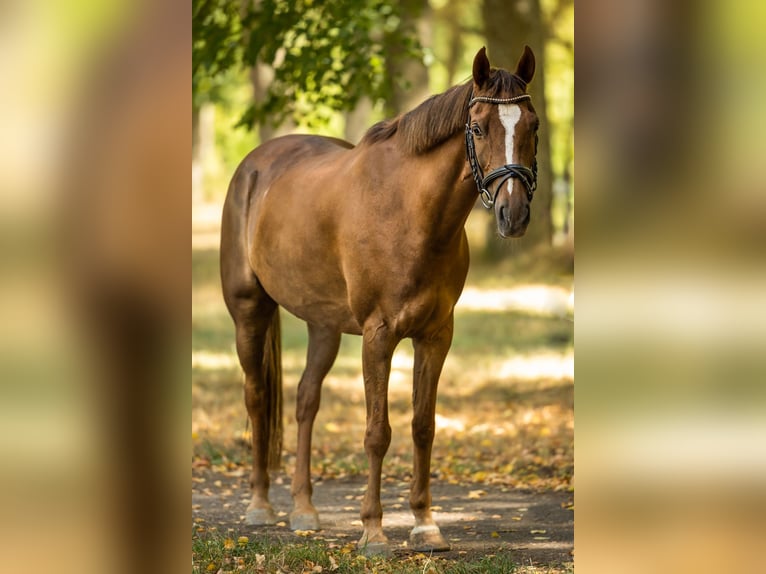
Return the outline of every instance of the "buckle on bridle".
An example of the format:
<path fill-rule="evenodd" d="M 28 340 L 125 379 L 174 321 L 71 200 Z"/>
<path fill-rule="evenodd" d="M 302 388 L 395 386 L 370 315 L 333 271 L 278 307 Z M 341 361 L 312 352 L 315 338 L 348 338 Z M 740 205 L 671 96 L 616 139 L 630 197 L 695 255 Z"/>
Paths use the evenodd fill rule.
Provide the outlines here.
<path fill-rule="evenodd" d="M 483 205 L 486 209 L 491 209 L 494 204 L 494 199 L 491 193 L 485 188 L 481 187 L 479 192 L 479 196 L 481 201 Z"/>

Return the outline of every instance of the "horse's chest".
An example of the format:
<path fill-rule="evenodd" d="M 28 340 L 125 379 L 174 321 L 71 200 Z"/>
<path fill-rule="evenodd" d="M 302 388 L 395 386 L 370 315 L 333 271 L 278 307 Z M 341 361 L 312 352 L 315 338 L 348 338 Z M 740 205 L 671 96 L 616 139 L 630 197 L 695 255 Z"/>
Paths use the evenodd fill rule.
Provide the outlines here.
<path fill-rule="evenodd" d="M 462 289 L 463 281 L 460 276 L 444 269 L 422 267 L 418 269 L 406 269 L 398 268 L 390 274 L 379 274 L 375 283 L 355 293 L 350 293 L 352 301 L 356 299 L 355 314 L 363 325 L 367 316 L 378 316 L 393 328 L 394 332 L 401 337 L 421 336 L 426 335 L 433 329 L 441 327 L 449 318 Z"/>

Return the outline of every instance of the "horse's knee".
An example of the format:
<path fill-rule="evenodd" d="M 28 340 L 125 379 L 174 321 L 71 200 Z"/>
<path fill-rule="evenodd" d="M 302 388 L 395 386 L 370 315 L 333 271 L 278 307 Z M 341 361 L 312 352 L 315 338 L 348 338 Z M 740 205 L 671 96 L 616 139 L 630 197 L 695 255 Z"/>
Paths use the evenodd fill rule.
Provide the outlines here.
<path fill-rule="evenodd" d="M 412 423 L 412 436 L 415 446 L 419 448 L 426 448 L 432 445 L 435 433 L 435 427 L 432 421 L 424 421 L 415 419 Z"/>
<path fill-rule="evenodd" d="M 391 426 L 386 422 L 385 424 L 375 425 L 368 427 L 365 436 L 364 446 L 367 453 L 373 455 L 381 457 L 385 455 L 390 444 L 391 438 Z"/>

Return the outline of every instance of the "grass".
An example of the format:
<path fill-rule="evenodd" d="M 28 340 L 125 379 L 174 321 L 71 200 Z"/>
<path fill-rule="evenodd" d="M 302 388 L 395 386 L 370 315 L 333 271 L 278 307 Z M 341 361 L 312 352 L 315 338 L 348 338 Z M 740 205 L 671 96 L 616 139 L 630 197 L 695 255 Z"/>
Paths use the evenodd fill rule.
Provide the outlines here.
<path fill-rule="evenodd" d="M 355 542 L 346 544 L 308 539 L 297 544 L 291 543 L 286 544 L 250 537 L 233 538 L 201 528 L 195 528 L 192 545 L 193 555 L 192 573 L 198 574 L 235 572 L 301 574 L 333 572 L 339 574 L 466 574 L 490 573 L 505 574 L 568 574 L 573 572 L 572 565 L 543 567 L 519 565 L 512 560 L 509 552 L 502 551 L 470 560 L 451 560 L 415 553 L 389 558 L 367 558 L 357 554 L 355 550 Z"/>

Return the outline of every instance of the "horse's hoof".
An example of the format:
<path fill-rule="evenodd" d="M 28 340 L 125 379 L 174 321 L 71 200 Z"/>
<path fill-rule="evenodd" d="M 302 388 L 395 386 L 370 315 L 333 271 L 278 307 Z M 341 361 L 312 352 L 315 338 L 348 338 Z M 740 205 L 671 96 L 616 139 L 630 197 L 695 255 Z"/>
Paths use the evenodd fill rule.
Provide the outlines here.
<path fill-rule="evenodd" d="M 357 545 L 359 553 L 368 557 L 390 557 L 392 554 L 391 548 L 387 538 L 382 534 L 375 535 L 372 539 L 368 539 L 366 535 L 362 536 Z"/>
<path fill-rule="evenodd" d="M 273 525 L 277 523 L 277 518 L 272 508 L 270 507 L 256 507 L 254 508 L 248 508 L 246 512 L 245 520 L 248 525 L 255 526 Z"/>
<path fill-rule="evenodd" d="M 443 537 L 438 526 L 434 525 L 427 525 L 414 527 L 410 535 L 409 546 L 411 550 L 422 552 L 433 552 L 446 551 L 450 550 L 450 545 Z"/>
<path fill-rule="evenodd" d="M 290 516 L 290 529 L 293 531 L 317 531 L 321 529 L 318 515 L 316 511 L 302 512 L 293 511 Z"/>

